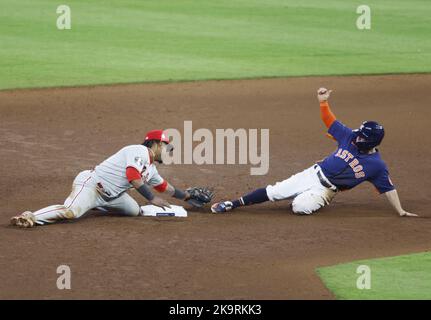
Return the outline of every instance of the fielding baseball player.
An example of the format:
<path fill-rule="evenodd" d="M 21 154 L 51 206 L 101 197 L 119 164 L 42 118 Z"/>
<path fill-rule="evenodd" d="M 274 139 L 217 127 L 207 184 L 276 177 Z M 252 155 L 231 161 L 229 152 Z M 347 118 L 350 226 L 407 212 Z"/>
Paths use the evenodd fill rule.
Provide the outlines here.
<path fill-rule="evenodd" d="M 338 192 L 351 189 L 365 181 L 371 182 L 381 194 L 384 193 L 391 204 L 400 216 L 413 217 L 418 216 L 405 211 L 402 207 L 396 190 L 389 177 L 388 169 L 376 147 L 382 142 L 384 135 L 384 128 L 375 121 L 364 121 L 358 130 L 353 130 L 340 123 L 331 111 L 328 102 L 331 91 L 321 87 L 317 96 L 320 103 L 321 117 L 328 129 L 329 135 L 338 142 L 337 150 L 323 160 L 318 162 L 309 168 L 281 182 L 258 189 L 235 200 L 216 203 L 211 206 L 211 212 L 216 213 L 223 213 L 239 207 L 269 201 L 276 201 L 288 199 L 293 199 L 292 206 L 293 212 L 299 214 L 310 214 L 329 204 Z"/>
<path fill-rule="evenodd" d="M 86 170 L 79 173 L 72 184 L 72 192 L 62 205 L 53 205 L 34 212 L 27 211 L 11 219 L 11 224 L 16 226 L 25 228 L 52 223 L 61 220 L 79 218 L 91 209 L 99 208 L 104 211 L 112 211 L 121 213 L 128 216 L 138 216 L 143 214 L 142 209 L 134 199 L 126 192 L 133 187 L 152 205 L 163 208 L 170 208 L 170 204 L 165 200 L 153 194 L 148 186 L 153 187 L 156 191 L 165 193 L 177 199 L 184 200 L 197 207 L 202 206 L 211 201 L 213 194 L 208 188 L 190 188 L 185 191 L 175 188 L 159 175 L 154 162 L 162 163 L 162 152 L 170 152 L 173 148 L 163 130 L 154 130 L 148 132 L 142 145 L 130 145 L 123 148 L 97 166 L 92 170 Z"/>

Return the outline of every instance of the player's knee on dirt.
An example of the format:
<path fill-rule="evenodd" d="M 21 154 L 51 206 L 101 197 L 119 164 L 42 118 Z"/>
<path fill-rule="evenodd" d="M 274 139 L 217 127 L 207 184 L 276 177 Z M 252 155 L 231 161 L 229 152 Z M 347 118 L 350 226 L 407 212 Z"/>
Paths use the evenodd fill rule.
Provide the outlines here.
<path fill-rule="evenodd" d="M 73 209 L 64 206 L 60 206 L 57 212 L 58 220 L 58 218 L 67 219 L 74 219 L 77 217 Z"/>
<path fill-rule="evenodd" d="M 81 211 L 82 211 L 80 208 L 76 207 L 65 207 L 62 213 L 62 215 L 64 219 L 74 219 L 78 218 L 82 215 Z"/>
<path fill-rule="evenodd" d="M 74 219 L 76 217 L 74 212 L 72 212 L 74 211 L 70 209 L 66 209 L 65 212 L 64 216 L 65 216 L 66 219 Z"/>
<path fill-rule="evenodd" d="M 127 216 L 132 217 L 136 217 L 142 215 L 141 208 L 139 205 L 136 205 L 136 208 L 135 206 L 131 207 L 120 208 L 107 206 L 105 207 L 100 208 L 96 208 L 101 211 L 104 211 L 109 213 Z"/>
<path fill-rule="evenodd" d="M 141 208 L 134 200 L 132 201 L 125 202 L 120 210 L 123 215 L 134 217 L 141 215 Z"/>
<path fill-rule="evenodd" d="M 303 214 L 307 215 L 312 213 L 313 211 L 308 207 L 301 203 L 297 203 L 299 202 L 294 200 L 292 203 L 292 211 L 296 214 Z"/>
<path fill-rule="evenodd" d="M 310 192 L 306 192 L 301 194 L 294 198 L 293 202 L 292 203 L 292 211 L 296 214 L 311 214 L 319 209 L 324 206 L 324 203 L 319 195 L 314 194 Z"/>

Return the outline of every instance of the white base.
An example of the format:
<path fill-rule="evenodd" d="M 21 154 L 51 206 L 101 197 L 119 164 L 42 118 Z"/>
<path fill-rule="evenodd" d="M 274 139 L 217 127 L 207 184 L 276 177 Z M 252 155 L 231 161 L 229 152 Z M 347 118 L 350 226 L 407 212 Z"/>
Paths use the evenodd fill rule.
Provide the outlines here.
<path fill-rule="evenodd" d="M 161 217 L 165 216 L 170 217 L 187 217 L 187 211 L 181 206 L 171 205 L 171 208 L 164 208 L 164 211 L 162 208 L 152 205 L 147 205 L 145 206 L 141 206 L 142 214 L 144 216 L 154 216 Z"/>

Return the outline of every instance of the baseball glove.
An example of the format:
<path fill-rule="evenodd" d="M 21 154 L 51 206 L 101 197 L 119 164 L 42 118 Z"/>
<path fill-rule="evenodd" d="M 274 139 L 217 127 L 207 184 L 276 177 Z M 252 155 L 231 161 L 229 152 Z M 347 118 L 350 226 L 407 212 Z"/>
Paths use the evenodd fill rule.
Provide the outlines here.
<path fill-rule="evenodd" d="M 213 199 L 214 195 L 213 191 L 206 187 L 191 187 L 186 190 L 189 194 L 190 196 L 187 202 L 193 206 L 198 208 L 202 207 Z"/>

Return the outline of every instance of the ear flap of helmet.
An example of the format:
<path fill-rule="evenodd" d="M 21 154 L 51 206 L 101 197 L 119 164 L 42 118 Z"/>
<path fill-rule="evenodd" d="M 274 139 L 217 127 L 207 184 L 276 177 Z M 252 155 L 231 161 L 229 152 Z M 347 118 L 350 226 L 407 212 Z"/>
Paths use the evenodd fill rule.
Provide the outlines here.
<path fill-rule="evenodd" d="M 366 141 L 360 141 L 355 143 L 359 150 L 364 151 L 369 150 L 379 145 L 382 141 L 384 137 L 385 132 L 383 127 L 378 123 L 374 121 L 364 121 L 359 129 L 353 131 L 356 135 L 361 137 Z"/>

